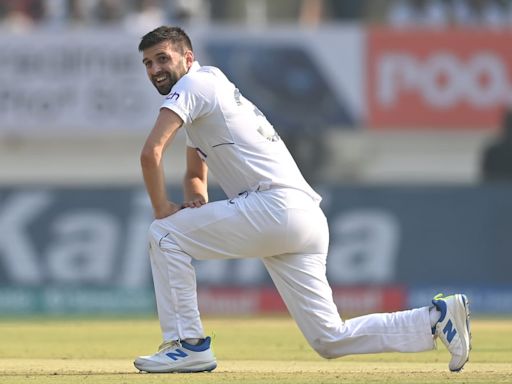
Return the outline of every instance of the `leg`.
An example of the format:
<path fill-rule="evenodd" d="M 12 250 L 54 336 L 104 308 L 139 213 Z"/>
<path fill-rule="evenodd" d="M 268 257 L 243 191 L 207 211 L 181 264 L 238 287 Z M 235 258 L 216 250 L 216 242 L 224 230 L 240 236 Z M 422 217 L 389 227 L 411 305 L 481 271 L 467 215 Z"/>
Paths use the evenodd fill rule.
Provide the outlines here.
<path fill-rule="evenodd" d="M 150 237 L 150 258 L 157 306 L 158 314 L 164 341 L 180 340 L 192 338 L 204 338 L 203 328 L 200 320 L 197 301 L 195 271 L 191 263 L 191 257 L 182 251 L 176 243 L 169 239 L 164 243 L 158 235 Z"/>
<path fill-rule="evenodd" d="M 157 220 L 150 226 L 150 256 L 158 314 L 164 341 L 160 346 L 157 353 L 147 356 L 139 356 L 134 362 L 135 367 L 142 371 L 154 373 L 173 372 L 195 372 L 210 371 L 216 368 L 217 364 L 210 346 L 211 341 L 210 337 L 204 338 L 203 329 L 198 311 L 195 272 L 191 262 L 191 256 L 184 251 L 178 244 L 163 221 Z M 196 345 L 190 345 L 191 339 L 196 339 L 201 342 Z"/>
<path fill-rule="evenodd" d="M 434 345 L 429 317 L 428 307 L 406 311 L 383 314 L 373 314 L 359 317 L 343 322 L 332 299 L 332 292 L 325 276 L 325 254 L 285 254 L 264 259 L 265 264 L 277 288 L 296 322 L 310 344 L 324 358 L 333 358 L 351 354 L 373 353 L 390 351 L 415 352 L 433 349 Z"/>
<path fill-rule="evenodd" d="M 213 259 L 235 257 L 264 257 L 287 252 L 293 247 L 304 247 L 297 239 L 304 236 L 306 232 L 296 233 L 295 219 L 289 224 L 291 214 L 282 202 L 284 198 L 294 201 L 302 210 L 304 193 L 290 191 L 283 197 L 283 193 L 278 190 L 258 193 L 251 193 L 230 201 L 221 201 L 207 204 L 199 208 L 185 209 L 167 218 L 154 221 L 150 228 L 150 254 L 157 305 L 164 341 L 203 337 L 203 330 L 200 319 L 197 304 L 195 273 L 190 259 Z"/>

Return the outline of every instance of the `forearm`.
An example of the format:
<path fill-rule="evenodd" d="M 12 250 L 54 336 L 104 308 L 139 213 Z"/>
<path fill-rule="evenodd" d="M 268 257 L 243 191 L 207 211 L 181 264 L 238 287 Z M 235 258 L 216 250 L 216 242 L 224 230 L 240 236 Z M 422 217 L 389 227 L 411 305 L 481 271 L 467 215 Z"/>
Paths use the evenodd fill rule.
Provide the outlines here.
<path fill-rule="evenodd" d="M 204 200 L 204 202 L 208 202 L 207 182 L 198 177 L 193 177 L 186 175 L 183 182 L 184 192 L 184 201 L 191 201 L 195 200 L 200 199 Z"/>
<path fill-rule="evenodd" d="M 153 209 L 155 218 L 160 219 L 168 216 L 178 210 L 180 208 L 168 200 L 168 199 L 164 174 L 163 167 L 161 163 L 162 162 L 155 158 L 154 159 L 142 157 L 141 160 L 141 165 L 144 181 Z"/>
<path fill-rule="evenodd" d="M 154 211 L 156 212 L 164 206 L 168 200 L 165 185 L 163 170 L 161 164 L 148 164 L 148 162 L 142 162 L 141 166 L 142 168 L 143 177 L 146 189 L 151 201 Z"/>

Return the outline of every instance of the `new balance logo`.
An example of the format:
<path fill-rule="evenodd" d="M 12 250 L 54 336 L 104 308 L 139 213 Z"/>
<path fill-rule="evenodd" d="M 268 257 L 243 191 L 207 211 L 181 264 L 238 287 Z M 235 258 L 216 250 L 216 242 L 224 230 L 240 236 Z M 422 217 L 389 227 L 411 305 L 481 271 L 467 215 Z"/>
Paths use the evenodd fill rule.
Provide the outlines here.
<path fill-rule="evenodd" d="M 456 329 L 453 328 L 453 324 L 451 320 L 449 320 L 445 326 L 443 330 L 443 332 L 446 336 L 447 339 L 450 344 L 454 337 L 457 333 Z"/>
<path fill-rule="evenodd" d="M 180 358 L 184 358 L 188 356 L 188 354 L 182 350 L 181 349 L 177 349 L 173 352 L 166 353 L 166 357 L 167 356 L 173 360 L 176 361 Z"/>

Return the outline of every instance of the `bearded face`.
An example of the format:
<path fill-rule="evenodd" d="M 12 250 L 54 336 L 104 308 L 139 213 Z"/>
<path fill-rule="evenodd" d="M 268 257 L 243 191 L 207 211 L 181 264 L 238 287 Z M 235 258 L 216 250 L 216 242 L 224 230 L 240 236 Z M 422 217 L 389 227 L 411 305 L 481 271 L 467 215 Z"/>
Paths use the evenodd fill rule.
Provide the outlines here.
<path fill-rule="evenodd" d="M 180 68 L 175 70 L 168 69 L 164 69 L 160 71 L 156 74 L 151 77 L 151 81 L 155 87 L 161 95 L 165 95 L 169 94 L 172 88 L 181 77 L 186 74 L 186 70 L 184 68 Z"/>
<path fill-rule="evenodd" d="M 165 95 L 169 94 L 172 88 L 180 78 L 184 76 L 188 71 L 187 60 L 185 56 L 176 50 L 170 42 L 164 41 L 153 46 L 143 51 L 143 63 L 146 67 L 146 71 L 150 80 L 160 94 Z"/>

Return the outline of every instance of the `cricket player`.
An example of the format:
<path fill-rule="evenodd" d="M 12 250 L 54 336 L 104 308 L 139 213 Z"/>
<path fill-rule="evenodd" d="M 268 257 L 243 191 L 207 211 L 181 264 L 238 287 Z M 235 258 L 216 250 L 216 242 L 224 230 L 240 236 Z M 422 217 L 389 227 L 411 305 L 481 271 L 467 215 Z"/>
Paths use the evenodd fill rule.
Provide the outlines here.
<path fill-rule="evenodd" d="M 413 352 L 432 350 L 435 346 L 435 338 L 439 337 L 451 353 L 450 370 L 459 372 L 467 361 L 471 347 L 468 302 L 465 295 L 435 296 L 431 306 L 394 313 L 372 314 L 343 321 L 340 317 L 326 278 L 326 259 L 329 239 L 328 223 L 319 205 L 321 198 L 306 182 L 280 137 L 265 117 L 218 68 L 200 65 L 195 59 L 190 39 L 181 28 L 162 26 L 144 35 L 139 45 L 148 77 L 159 93 L 165 96 L 154 126 L 143 147 L 140 158 L 144 182 L 153 207 L 155 219 L 149 230 L 150 258 L 159 319 L 164 341 L 154 355 L 137 357 L 134 364 L 139 370 L 149 372 L 196 372 L 213 370 L 218 366 L 211 347 L 211 337 L 205 337 L 198 309 L 195 272 L 191 262 L 192 258 L 202 260 L 229 258 L 258 258 L 263 262 L 292 316 L 312 348 L 323 357 L 328 359 L 349 355 L 392 351 Z M 172 202 L 167 196 L 163 165 L 164 152 L 181 127 L 186 133 L 186 168 L 183 182 L 185 202 L 181 203 Z M 226 200 L 209 203 L 207 189 L 207 171 L 212 172 L 227 196 Z"/>

